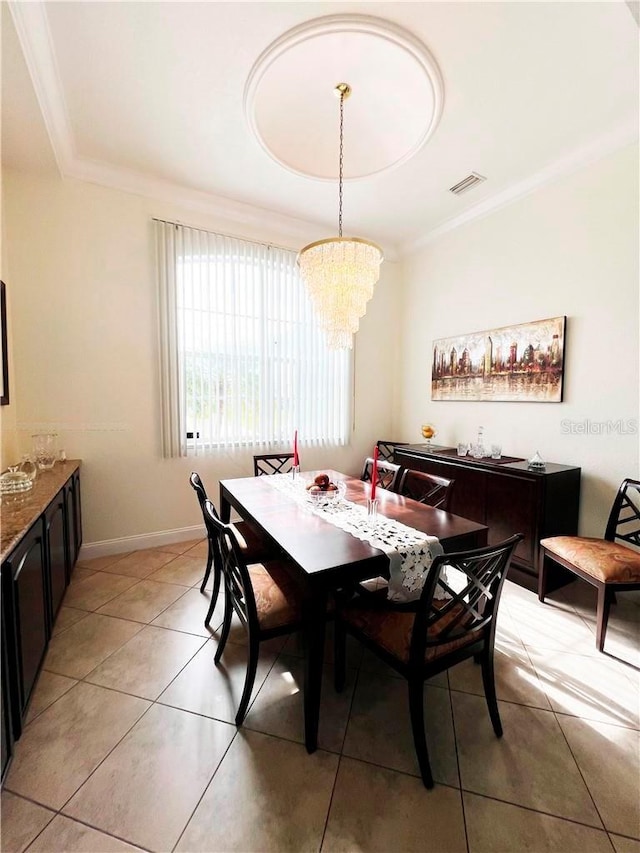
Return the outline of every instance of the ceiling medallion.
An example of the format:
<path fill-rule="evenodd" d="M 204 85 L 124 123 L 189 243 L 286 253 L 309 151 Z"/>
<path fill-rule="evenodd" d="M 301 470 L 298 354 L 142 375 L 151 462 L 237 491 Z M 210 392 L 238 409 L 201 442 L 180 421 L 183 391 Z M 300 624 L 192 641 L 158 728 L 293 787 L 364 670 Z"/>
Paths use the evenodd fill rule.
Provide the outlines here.
<path fill-rule="evenodd" d="M 304 23 L 286 32 L 263 51 L 250 72 L 244 91 L 245 116 L 259 144 L 280 165 L 296 174 L 323 180 L 335 180 L 336 140 L 333 134 L 335 102 L 329 83 L 347 79 L 359 95 L 349 103 L 349 126 L 353 133 L 344 165 L 344 180 L 355 179 L 384 172 L 405 162 L 419 151 L 437 127 L 443 109 L 443 82 L 438 66 L 426 46 L 410 32 L 388 21 L 370 15 L 330 15 Z"/>

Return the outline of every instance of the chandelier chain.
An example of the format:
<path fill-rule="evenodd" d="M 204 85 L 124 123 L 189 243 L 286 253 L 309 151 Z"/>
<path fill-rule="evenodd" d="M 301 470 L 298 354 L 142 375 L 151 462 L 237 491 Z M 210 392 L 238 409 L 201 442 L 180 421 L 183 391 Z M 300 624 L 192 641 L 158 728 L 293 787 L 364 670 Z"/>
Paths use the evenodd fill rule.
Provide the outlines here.
<path fill-rule="evenodd" d="M 341 90 L 340 97 L 340 134 L 339 157 L 339 237 L 342 237 L 343 196 L 343 162 L 344 156 L 343 135 L 344 113 L 344 104 L 345 92 Z"/>
<path fill-rule="evenodd" d="M 376 244 L 359 237 L 343 238 L 344 117 L 344 101 L 351 93 L 351 86 L 343 82 L 334 87 L 334 93 L 340 97 L 339 130 L 339 199 L 338 236 L 316 241 L 305 246 L 298 255 L 298 264 L 313 306 L 327 337 L 327 343 L 330 349 L 352 348 L 353 336 L 358 331 L 359 319 L 366 313 L 366 305 L 373 293 L 373 288 L 380 275 L 380 265 L 383 259 L 382 250 Z"/>

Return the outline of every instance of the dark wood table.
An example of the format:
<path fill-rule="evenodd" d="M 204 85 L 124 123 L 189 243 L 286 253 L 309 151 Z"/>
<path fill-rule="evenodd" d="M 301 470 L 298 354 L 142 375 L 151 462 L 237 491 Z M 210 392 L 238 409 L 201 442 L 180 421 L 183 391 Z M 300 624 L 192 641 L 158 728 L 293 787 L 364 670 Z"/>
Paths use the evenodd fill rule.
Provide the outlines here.
<path fill-rule="evenodd" d="M 222 520 L 229 522 L 232 508 L 275 542 L 297 567 L 304 590 L 304 614 L 306 645 L 304 693 L 305 742 L 308 752 L 316 751 L 317 742 L 327 602 L 330 591 L 349 583 L 384 574 L 388 571 L 389 559 L 384 553 L 300 506 L 288 495 L 273 487 L 267 476 L 220 481 L 220 508 Z M 424 505 L 383 489 L 378 489 L 376 495 L 379 499 L 378 514 L 439 538 L 446 553 L 484 546 L 487 540 L 487 526 Z M 347 484 L 346 498 L 357 504 L 366 504 L 371 485 L 335 471 L 326 471 L 334 482 L 341 480 Z M 300 476 L 310 481 L 316 472 L 306 472 Z"/>

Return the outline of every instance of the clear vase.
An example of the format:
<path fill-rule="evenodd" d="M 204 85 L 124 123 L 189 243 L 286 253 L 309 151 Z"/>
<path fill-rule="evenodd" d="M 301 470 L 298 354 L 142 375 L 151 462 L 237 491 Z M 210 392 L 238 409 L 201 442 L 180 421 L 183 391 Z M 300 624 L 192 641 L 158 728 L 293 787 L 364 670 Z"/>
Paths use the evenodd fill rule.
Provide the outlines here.
<path fill-rule="evenodd" d="M 37 475 L 37 467 L 35 462 L 29 454 L 24 454 L 21 458 L 21 462 L 19 468 L 20 471 L 26 474 L 30 481 L 33 482 Z"/>
<path fill-rule="evenodd" d="M 53 468 L 56 460 L 57 452 L 56 448 L 57 438 L 57 434 L 53 433 L 39 434 L 32 435 L 33 447 L 33 451 L 38 468 L 45 470 Z"/>

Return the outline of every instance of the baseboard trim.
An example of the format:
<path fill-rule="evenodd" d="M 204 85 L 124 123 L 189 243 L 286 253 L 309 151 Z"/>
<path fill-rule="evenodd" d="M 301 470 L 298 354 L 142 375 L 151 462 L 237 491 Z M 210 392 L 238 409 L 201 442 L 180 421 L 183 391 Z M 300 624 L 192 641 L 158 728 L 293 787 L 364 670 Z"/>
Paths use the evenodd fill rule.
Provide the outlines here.
<path fill-rule="evenodd" d="M 150 548 L 204 537 L 206 533 L 203 525 L 196 526 L 126 537 L 83 544 L 80 550 L 79 559 L 84 560 Z"/>

